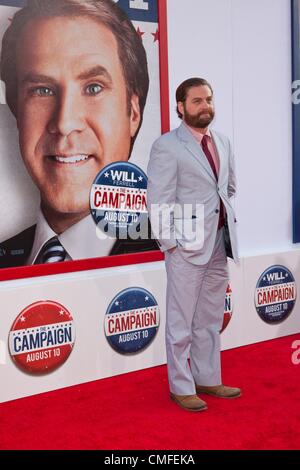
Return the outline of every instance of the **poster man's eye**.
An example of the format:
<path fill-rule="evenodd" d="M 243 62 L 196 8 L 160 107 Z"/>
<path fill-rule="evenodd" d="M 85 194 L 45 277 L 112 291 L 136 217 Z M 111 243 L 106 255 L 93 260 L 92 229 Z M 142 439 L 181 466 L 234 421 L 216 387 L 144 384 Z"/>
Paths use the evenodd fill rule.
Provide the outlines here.
<path fill-rule="evenodd" d="M 97 84 L 90 84 L 86 89 L 87 94 L 92 95 L 96 95 L 100 93 L 102 91 L 103 87 L 101 85 Z"/>
<path fill-rule="evenodd" d="M 54 94 L 53 90 L 47 87 L 37 87 L 32 90 L 31 90 L 33 95 L 36 95 L 42 97 L 53 96 Z"/>

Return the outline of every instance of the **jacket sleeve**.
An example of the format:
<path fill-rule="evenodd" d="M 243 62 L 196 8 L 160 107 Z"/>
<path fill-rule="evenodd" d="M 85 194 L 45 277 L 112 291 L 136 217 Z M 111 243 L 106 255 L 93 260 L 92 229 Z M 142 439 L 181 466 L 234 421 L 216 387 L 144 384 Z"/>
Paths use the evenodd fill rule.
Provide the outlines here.
<path fill-rule="evenodd" d="M 162 251 L 166 251 L 177 246 L 174 224 L 174 211 L 176 199 L 177 173 L 177 160 L 175 155 L 170 151 L 170 143 L 163 141 L 161 137 L 159 140 L 154 143 L 152 147 L 147 171 L 148 179 L 147 201 L 149 217 L 150 217 L 152 233 L 159 243 Z"/>

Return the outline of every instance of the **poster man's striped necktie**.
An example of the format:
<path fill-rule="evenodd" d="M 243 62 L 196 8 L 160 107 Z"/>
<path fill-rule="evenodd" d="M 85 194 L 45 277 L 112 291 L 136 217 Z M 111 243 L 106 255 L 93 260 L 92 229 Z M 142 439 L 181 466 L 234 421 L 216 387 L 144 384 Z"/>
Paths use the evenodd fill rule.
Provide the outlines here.
<path fill-rule="evenodd" d="M 42 249 L 41 254 L 41 263 L 49 263 L 60 262 L 64 261 L 66 256 L 66 252 L 57 237 L 52 238 L 46 242 Z"/>

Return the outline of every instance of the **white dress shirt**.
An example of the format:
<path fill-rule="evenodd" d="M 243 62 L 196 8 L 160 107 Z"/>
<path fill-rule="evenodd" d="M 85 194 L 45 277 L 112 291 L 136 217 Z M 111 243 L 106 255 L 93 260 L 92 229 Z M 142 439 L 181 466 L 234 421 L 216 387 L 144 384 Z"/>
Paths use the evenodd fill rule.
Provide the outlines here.
<path fill-rule="evenodd" d="M 96 226 L 90 214 L 69 228 L 59 235 L 56 234 L 49 226 L 43 214 L 40 209 L 38 215 L 35 236 L 32 249 L 26 264 L 29 265 L 33 265 L 41 249 L 48 240 L 57 235 L 57 237 L 67 253 L 65 261 L 72 260 L 101 257 L 108 256 L 116 240 L 115 238 L 105 237 Z"/>

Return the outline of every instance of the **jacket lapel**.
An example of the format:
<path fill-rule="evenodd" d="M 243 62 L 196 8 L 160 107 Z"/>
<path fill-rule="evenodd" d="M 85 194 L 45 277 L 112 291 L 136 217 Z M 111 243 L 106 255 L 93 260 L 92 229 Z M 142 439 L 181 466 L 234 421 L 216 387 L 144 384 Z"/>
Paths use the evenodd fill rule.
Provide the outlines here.
<path fill-rule="evenodd" d="M 177 130 L 177 135 L 179 139 L 188 151 L 190 155 L 192 155 L 195 160 L 200 164 L 210 178 L 215 182 L 216 180 L 213 172 L 205 154 L 204 153 L 201 147 L 193 136 L 188 130 L 183 122 Z"/>

